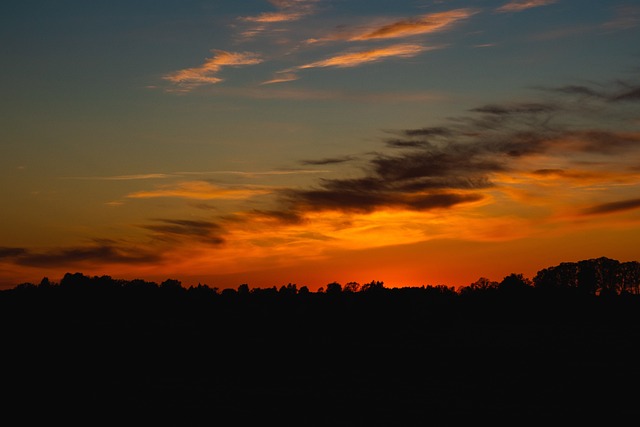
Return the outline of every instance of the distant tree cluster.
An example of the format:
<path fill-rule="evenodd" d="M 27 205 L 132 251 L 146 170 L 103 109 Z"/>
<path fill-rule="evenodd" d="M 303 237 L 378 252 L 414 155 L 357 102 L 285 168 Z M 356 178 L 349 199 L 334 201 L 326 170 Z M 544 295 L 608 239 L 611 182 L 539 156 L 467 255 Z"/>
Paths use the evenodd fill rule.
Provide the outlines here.
<path fill-rule="evenodd" d="M 294 283 L 266 288 L 252 288 L 246 283 L 241 284 L 236 288 L 220 288 L 202 284 L 196 286 L 184 287 L 180 281 L 175 279 L 168 279 L 160 283 L 138 279 L 131 280 L 115 279 L 110 276 L 87 276 L 81 273 L 66 273 L 58 284 L 44 277 L 38 285 L 31 283 L 23 283 L 13 287 L 13 291 L 44 290 L 59 289 L 63 291 L 76 291 L 83 292 L 98 291 L 103 292 L 154 293 L 171 294 L 184 293 L 194 295 L 224 296 L 271 295 L 289 296 L 298 295 L 321 294 L 329 296 L 356 294 L 371 295 L 393 290 L 427 291 L 432 294 L 465 295 L 483 293 L 515 293 L 526 292 L 534 289 L 550 291 L 572 290 L 588 295 L 609 295 L 640 294 L 640 262 L 634 261 L 624 262 L 604 257 L 576 262 L 566 262 L 540 270 L 531 280 L 518 273 L 511 273 L 498 282 L 482 277 L 471 284 L 457 288 L 440 285 L 429 285 L 418 287 L 385 287 L 384 282 L 375 280 L 364 284 L 352 281 L 343 285 L 338 282 L 332 282 L 314 292 L 306 286 L 299 287 Z"/>
<path fill-rule="evenodd" d="M 636 261 L 622 262 L 604 257 L 586 260 L 576 262 L 567 262 L 538 271 L 532 282 L 537 288 L 546 289 L 570 288 L 579 290 L 588 294 L 601 295 L 640 294 L 640 263 Z"/>

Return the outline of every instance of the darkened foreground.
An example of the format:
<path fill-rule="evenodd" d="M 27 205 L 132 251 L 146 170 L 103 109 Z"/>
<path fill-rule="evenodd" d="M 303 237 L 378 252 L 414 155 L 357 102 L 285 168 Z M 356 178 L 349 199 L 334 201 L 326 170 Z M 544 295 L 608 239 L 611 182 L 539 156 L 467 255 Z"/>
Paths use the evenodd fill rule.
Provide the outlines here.
<path fill-rule="evenodd" d="M 27 426 L 38 420 L 118 425 L 230 426 L 235 425 L 419 426 L 504 421 L 513 425 L 604 420 L 610 425 L 640 416 L 640 296 L 628 291 L 610 292 L 586 287 L 586 283 L 602 286 L 603 273 L 576 272 L 575 286 L 531 281 L 514 274 L 497 284 L 484 279 L 458 291 L 443 286 L 411 288 L 387 288 L 379 281 L 360 286 L 331 284 L 322 292 L 311 292 L 291 284 L 277 289 L 250 289 L 244 284 L 236 290 L 219 291 L 204 285 L 187 289 L 171 279 L 162 284 L 69 274 L 58 284 L 23 285 L 1 293 L 3 414 L 17 413 Z"/>

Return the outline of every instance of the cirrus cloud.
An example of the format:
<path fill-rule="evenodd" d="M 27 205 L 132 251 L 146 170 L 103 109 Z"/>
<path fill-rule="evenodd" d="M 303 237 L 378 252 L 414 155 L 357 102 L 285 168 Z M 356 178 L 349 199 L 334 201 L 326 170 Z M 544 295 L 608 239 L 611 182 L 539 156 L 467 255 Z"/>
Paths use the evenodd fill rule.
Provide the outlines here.
<path fill-rule="evenodd" d="M 223 187 L 215 185 L 205 181 L 190 181 L 180 183 L 176 185 L 163 186 L 154 190 L 140 191 L 129 194 L 126 198 L 141 199 L 167 197 L 182 198 L 200 200 L 225 199 L 246 199 L 258 195 L 269 194 L 272 190 L 264 188 L 254 187 Z"/>
<path fill-rule="evenodd" d="M 341 68 L 358 66 L 367 63 L 375 62 L 384 59 L 395 57 L 405 58 L 417 56 L 419 54 L 428 50 L 438 49 L 435 47 L 427 47 L 415 44 L 399 44 L 390 46 L 362 51 L 350 52 L 343 53 L 330 57 L 326 59 L 306 64 L 296 67 L 298 69 L 320 68 L 329 67 L 337 67 Z"/>
<path fill-rule="evenodd" d="M 529 9 L 537 7 L 549 5 L 557 2 L 559 0 L 516 0 L 505 4 L 497 9 L 498 12 L 518 12 Z"/>
<path fill-rule="evenodd" d="M 346 30 L 323 37 L 308 39 L 307 43 L 311 44 L 316 43 L 334 41 L 363 41 L 401 38 L 434 33 L 448 29 L 460 21 L 467 19 L 477 13 L 474 9 L 463 8 L 453 10 L 422 15 L 417 17 L 397 20 L 380 24 L 374 24 L 366 25 L 364 29 L 352 30 Z"/>
<path fill-rule="evenodd" d="M 233 67 L 258 64 L 263 61 L 258 54 L 247 52 L 229 52 L 221 50 L 212 50 L 215 54 L 212 58 L 208 58 L 201 66 L 183 69 L 166 75 L 163 78 L 179 86 L 184 91 L 188 91 L 196 87 L 207 84 L 215 84 L 224 80 L 216 75 L 225 67 Z"/>

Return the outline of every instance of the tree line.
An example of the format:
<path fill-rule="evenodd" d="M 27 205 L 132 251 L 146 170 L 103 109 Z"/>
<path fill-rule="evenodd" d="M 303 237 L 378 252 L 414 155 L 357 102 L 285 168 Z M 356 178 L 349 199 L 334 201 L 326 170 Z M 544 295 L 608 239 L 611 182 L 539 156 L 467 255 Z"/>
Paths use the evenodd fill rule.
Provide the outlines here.
<path fill-rule="evenodd" d="M 421 290 L 433 294 L 465 295 L 479 293 L 510 292 L 524 292 L 534 289 L 545 291 L 575 291 L 581 294 L 601 296 L 610 295 L 640 295 L 640 262 L 636 261 L 621 262 L 607 257 L 601 257 L 575 262 L 565 262 L 539 270 L 533 278 L 529 278 L 519 273 L 512 273 L 506 276 L 500 281 L 491 280 L 483 276 L 471 283 L 457 288 L 444 285 L 426 285 L 418 287 L 386 287 L 383 281 L 374 280 L 363 284 L 353 281 L 342 284 L 338 282 L 331 282 L 313 292 L 306 286 L 299 286 L 293 283 L 265 288 L 252 288 L 246 283 L 241 284 L 236 288 L 219 288 L 204 284 L 186 287 L 177 279 L 168 279 L 160 283 L 139 279 L 129 280 L 113 278 L 107 275 L 99 276 L 88 276 L 80 272 L 66 273 L 60 282 L 53 282 L 46 276 L 37 284 L 26 282 L 3 292 L 48 291 L 58 289 L 64 291 L 89 291 L 96 290 L 108 292 L 129 291 L 134 294 L 159 292 L 175 294 L 184 293 L 213 296 L 280 295 L 284 296 L 318 294 L 334 295 L 359 293 L 363 294 L 380 293 L 393 290 Z"/>

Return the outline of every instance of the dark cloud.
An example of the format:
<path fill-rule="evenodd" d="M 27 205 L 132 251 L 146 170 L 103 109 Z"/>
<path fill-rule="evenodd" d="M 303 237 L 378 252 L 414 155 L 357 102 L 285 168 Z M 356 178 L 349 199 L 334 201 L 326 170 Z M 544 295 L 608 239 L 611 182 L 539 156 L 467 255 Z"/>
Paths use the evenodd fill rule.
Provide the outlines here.
<path fill-rule="evenodd" d="M 631 199 L 614 202 L 605 203 L 596 205 L 586 209 L 582 211 L 582 215 L 592 215 L 607 214 L 621 212 L 640 208 L 640 199 L 636 198 L 637 199 Z"/>
<path fill-rule="evenodd" d="M 481 194 L 469 194 L 449 192 L 427 194 L 393 191 L 374 190 L 356 187 L 348 185 L 344 188 L 340 188 L 297 191 L 292 197 L 297 208 L 305 210 L 338 210 L 346 212 L 369 213 L 382 208 L 400 208 L 420 211 L 447 208 L 463 203 L 478 201 L 484 198 Z M 341 187 L 338 183 L 334 182 L 333 187 Z"/>
<path fill-rule="evenodd" d="M 255 210 L 251 212 L 252 216 L 257 218 L 274 220 L 279 223 L 288 224 L 300 224 L 303 220 L 302 216 L 297 212 L 291 209 L 286 208 L 279 210 Z"/>
<path fill-rule="evenodd" d="M 429 141 L 417 140 L 390 139 L 385 142 L 388 146 L 398 148 L 412 148 L 423 147 L 429 145 Z"/>
<path fill-rule="evenodd" d="M 474 112 L 498 115 L 525 114 L 535 114 L 552 112 L 557 110 L 556 106 L 550 104 L 534 103 L 524 103 L 526 104 L 508 105 L 487 105 L 470 110 Z"/>
<path fill-rule="evenodd" d="M 300 163 L 304 165 L 321 165 L 338 164 L 348 162 L 354 159 L 352 156 L 346 156 L 342 157 L 328 158 L 316 160 L 302 160 Z"/>
<path fill-rule="evenodd" d="M 554 91 L 565 94 L 583 96 L 597 98 L 606 98 L 605 94 L 602 93 L 586 86 L 580 85 L 565 85 L 567 86 L 558 87 L 553 89 Z"/>
<path fill-rule="evenodd" d="M 589 98 L 611 102 L 640 101 L 640 83 L 634 82 L 628 82 L 619 80 L 612 84 L 602 86 L 596 84 L 597 88 L 590 87 L 585 85 L 569 85 L 548 89 L 558 93 L 570 95 L 576 95 L 583 98 Z"/>
<path fill-rule="evenodd" d="M 568 85 L 553 90 L 564 97 L 560 99 L 515 103 L 489 104 L 472 109 L 467 116 L 450 118 L 444 125 L 385 132 L 395 135 L 384 141 L 386 146 L 401 150 L 388 153 L 373 153 L 364 165 L 361 176 L 354 178 L 320 180 L 314 188 L 282 191 L 283 209 L 274 211 L 281 217 L 301 218 L 305 211 L 337 210 L 347 212 L 370 212 L 388 207 L 415 210 L 445 209 L 484 199 L 484 190 L 495 186 L 494 179 L 497 174 L 529 174 L 520 161 L 536 155 L 569 156 L 584 154 L 607 156 L 618 155 L 640 148 L 640 137 L 637 133 L 612 130 L 611 126 L 626 123 L 623 114 L 617 115 L 614 100 L 633 99 L 638 96 L 636 86 L 616 82 L 592 88 L 587 86 Z M 582 103 L 574 103 L 573 95 L 587 96 L 604 100 L 599 109 L 584 109 Z M 563 171 L 555 169 L 541 169 L 533 173 L 541 175 L 562 175 Z M 307 164 L 325 164 L 338 159 L 325 159 Z"/>
<path fill-rule="evenodd" d="M 7 258 L 12 258 L 17 257 L 26 253 L 26 249 L 22 248 L 6 247 L 0 247 L 0 259 Z"/>
<path fill-rule="evenodd" d="M 109 245 L 105 245 L 99 246 L 91 246 L 66 248 L 44 252 L 31 252 L 26 250 L 14 257 L 14 262 L 19 265 L 35 267 L 54 267 L 72 264 L 92 262 L 124 264 L 142 264 L 156 262 L 162 258 L 159 254 L 144 251 L 140 252 L 136 252 L 129 249 L 124 249 Z"/>
<path fill-rule="evenodd" d="M 387 146 L 398 148 L 404 148 L 419 147 L 423 148 L 432 146 L 432 140 L 434 143 L 445 138 L 453 136 L 455 132 L 453 129 L 445 127 L 427 127 L 423 128 L 403 130 L 398 132 L 391 132 L 399 135 L 399 138 L 388 139 L 385 142 Z"/>
<path fill-rule="evenodd" d="M 533 174 L 543 176 L 548 176 L 563 175 L 566 173 L 565 170 L 561 169 L 539 169 L 532 172 Z"/>
<path fill-rule="evenodd" d="M 402 131 L 402 135 L 403 134 L 408 137 L 418 137 L 441 136 L 449 136 L 452 134 L 452 130 L 446 127 L 423 127 L 425 128 L 414 129 L 410 129 Z"/>
<path fill-rule="evenodd" d="M 566 133 L 566 137 L 574 139 L 580 142 L 576 146 L 577 150 L 587 153 L 594 153 L 606 155 L 618 155 L 630 150 L 640 148 L 640 134 L 622 133 L 603 130 L 591 130 L 587 131 Z"/>
<path fill-rule="evenodd" d="M 622 91 L 613 97 L 612 96 L 612 100 L 617 101 L 640 101 L 640 86 L 635 86 L 637 87 L 632 87 L 627 90 Z"/>
<path fill-rule="evenodd" d="M 170 219 L 155 219 L 159 223 L 142 225 L 141 227 L 156 233 L 156 237 L 162 240 L 173 241 L 182 238 L 195 238 L 196 240 L 210 244 L 217 245 L 224 243 L 223 235 L 225 230 L 218 224 L 210 221 L 192 220 Z"/>

